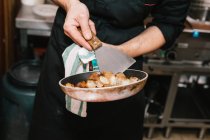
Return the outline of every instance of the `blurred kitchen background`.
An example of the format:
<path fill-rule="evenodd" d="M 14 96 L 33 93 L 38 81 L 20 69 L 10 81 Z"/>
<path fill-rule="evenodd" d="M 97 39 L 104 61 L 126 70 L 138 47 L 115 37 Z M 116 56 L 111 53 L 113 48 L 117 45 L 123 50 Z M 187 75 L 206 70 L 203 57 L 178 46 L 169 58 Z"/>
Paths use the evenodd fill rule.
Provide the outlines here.
<path fill-rule="evenodd" d="M 155 52 L 144 56 L 144 71 L 148 72 L 150 76 L 145 88 L 147 103 L 145 113 L 145 140 L 153 139 L 154 140 L 170 139 L 177 140 L 210 140 L 210 0 L 190 0 L 192 1 L 185 24 L 185 28 L 183 32 L 173 45 L 170 50 L 158 50 Z M 0 80 L 0 140 L 27 140 L 28 129 L 30 124 L 31 115 L 37 82 L 38 80 L 42 63 L 48 42 L 52 25 L 57 7 L 49 0 L 0 0 Z M 150 16 L 145 22 L 150 22 L 151 18 Z"/>

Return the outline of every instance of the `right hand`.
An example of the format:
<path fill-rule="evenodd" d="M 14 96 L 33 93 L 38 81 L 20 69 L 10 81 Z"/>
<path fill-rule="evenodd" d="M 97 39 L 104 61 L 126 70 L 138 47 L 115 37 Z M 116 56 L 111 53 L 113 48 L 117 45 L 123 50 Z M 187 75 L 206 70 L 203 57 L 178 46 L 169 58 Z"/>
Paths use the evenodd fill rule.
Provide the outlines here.
<path fill-rule="evenodd" d="M 82 2 L 75 0 L 77 1 L 72 2 L 70 7 L 68 8 L 66 17 L 64 25 L 64 33 L 69 37 L 77 44 L 89 50 L 92 50 L 91 46 L 88 44 L 87 40 L 90 40 L 92 37 L 91 31 L 96 34 L 95 24 L 89 18 L 89 11 L 85 4 L 81 3 Z M 78 30 L 79 26 L 80 27 L 82 31 L 82 35 Z"/>

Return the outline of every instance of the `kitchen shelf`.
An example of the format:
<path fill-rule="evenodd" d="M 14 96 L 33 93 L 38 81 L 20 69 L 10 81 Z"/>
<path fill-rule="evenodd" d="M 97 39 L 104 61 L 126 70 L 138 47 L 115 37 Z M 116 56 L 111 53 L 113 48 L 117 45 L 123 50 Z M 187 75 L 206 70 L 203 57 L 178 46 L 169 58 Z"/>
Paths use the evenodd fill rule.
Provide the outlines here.
<path fill-rule="evenodd" d="M 210 111 L 209 109 L 207 113 L 207 110 L 205 106 L 207 106 L 207 103 L 206 105 L 202 103 L 203 101 L 198 98 L 199 95 L 195 93 L 196 91 L 191 88 L 179 88 L 177 94 L 173 109 L 170 121 L 174 120 L 178 121 L 187 121 L 205 122 L 210 122 Z M 200 96 L 202 96 L 202 93 L 200 93 Z M 200 92 L 202 92 L 201 90 Z"/>
<path fill-rule="evenodd" d="M 156 128 L 165 128 L 166 132 L 165 133 L 165 137 L 169 137 L 171 132 L 173 128 L 195 128 L 200 130 L 199 135 L 199 139 L 203 138 L 207 130 L 210 129 L 210 113 L 208 110 L 210 104 L 209 99 L 210 99 L 209 95 L 209 91 L 202 93 L 200 88 L 195 88 L 194 83 L 187 89 L 179 87 L 181 75 L 185 75 L 210 76 L 210 66 L 194 65 L 184 65 L 173 63 L 169 64 L 161 63 L 152 63 L 148 62 L 143 64 L 143 70 L 147 72 L 151 76 L 155 75 L 156 76 L 171 76 L 170 82 L 166 82 L 158 80 L 159 83 L 164 82 L 165 84 L 169 84 L 169 88 L 166 94 L 165 92 L 166 98 L 166 102 L 164 105 L 164 109 L 162 114 L 162 118 L 160 123 L 148 124 L 146 122 L 145 126 L 148 130 L 147 138 L 151 138 L 153 133 Z"/>

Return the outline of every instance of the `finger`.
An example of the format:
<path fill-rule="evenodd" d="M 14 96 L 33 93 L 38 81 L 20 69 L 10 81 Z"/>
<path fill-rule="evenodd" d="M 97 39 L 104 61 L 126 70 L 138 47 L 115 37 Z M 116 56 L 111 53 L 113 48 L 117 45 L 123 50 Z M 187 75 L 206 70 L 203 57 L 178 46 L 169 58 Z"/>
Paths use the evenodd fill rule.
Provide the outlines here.
<path fill-rule="evenodd" d="M 89 20 L 89 25 L 91 29 L 91 30 L 96 36 L 96 30 L 94 22 L 91 20 Z"/>
<path fill-rule="evenodd" d="M 86 40 L 90 40 L 92 37 L 91 30 L 89 24 L 89 17 L 87 15 L 81 14 L 80 15 L 77 19 L 78 23 L 79 22 L 83 35 Z"/>
<path fill-rule="evenodd" d="M 70 29 L 72 30 L 65 31 L 65 34 L 71 38 L 75 43 L 89 50 L 93 50 L 92 49 L 88 42 L 86 41 L 78 30 L 77 27 L 73 27 L 73 28 Z"/>

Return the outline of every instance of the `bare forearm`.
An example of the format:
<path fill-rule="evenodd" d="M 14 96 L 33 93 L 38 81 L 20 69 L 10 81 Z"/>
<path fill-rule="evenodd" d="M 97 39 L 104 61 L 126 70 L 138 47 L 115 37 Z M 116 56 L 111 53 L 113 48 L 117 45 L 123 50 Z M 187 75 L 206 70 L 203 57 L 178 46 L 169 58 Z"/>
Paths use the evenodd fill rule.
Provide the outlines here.
<path fill-rule="evenodd" d="M 119 46 L 122 50 L 124 52 L 130 56 L 134 57 L 142 55 L 153 51 L 160 48 L 165 42 L 164 36 L 163 35 L 161 31 L 157 27 L 153 26 L 147 29 L 142 33 L 134 38 L 124 43 Z"/>
<path fill-rule="evenodd" d="M 71 4 L 72 5 L 74 3 L 80 1 L 78 0 L 52 0 L 54 3 L 60 6 L 66 10 L 67 12 L 69 9 Z"/>

